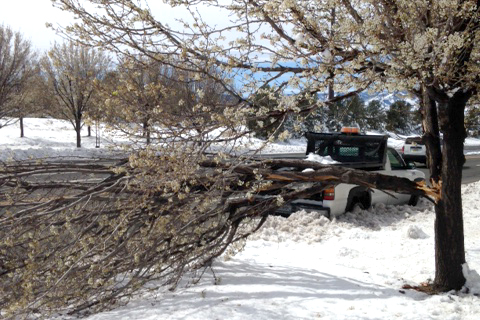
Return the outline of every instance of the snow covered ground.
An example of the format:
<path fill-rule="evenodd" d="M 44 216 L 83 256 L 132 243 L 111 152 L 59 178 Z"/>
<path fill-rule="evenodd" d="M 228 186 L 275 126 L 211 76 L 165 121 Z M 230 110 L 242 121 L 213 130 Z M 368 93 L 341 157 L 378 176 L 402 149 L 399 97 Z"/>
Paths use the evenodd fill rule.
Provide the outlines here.
<path fill-rule="evenodd" d="M 417 207 L 380 205 L 370 210 L 350 214 L 333 221 L 300 211 L 287 219 L 271 216 L 260 232 L 247 241 L 243 250 L 235 256 L 217 261 L 198 284 L 190 285 L 192 278 L 185 277 L 183 284 L 173 292 L 163 289 L 145 293 L 135 298 L 125 306 L 91 316 L 88 320 L 167 319 L 171 320 L 190 319 L 274 319 L 278 320 L 305 319 L 445 319 L 478 319 L 480 312 L 480 277 L 475 270 L 480 270 L 480 181 L 463 187 L 465 219 L 466 252 L 469 269 L 467 285 L 470 293 L 449 293 L 433 296 L 402 288 L 403 284 L 418 285 L 434 277 L 434 249 L 433 212 L 430 204 L 423 199 Z"/>
<path fill-rule="evenodd" d="M 95 148 L 96 142 L 95 131 L 92 127 L 92 136 L 88 137 L 86 126 L 82 130 L 82 148 L 76 148 L 76 134 L 70 122 L 61 120 L 42 118 L 24 118 L 24 129 L 25 137 L 20 138 L 20 130 L 18 122 L 0 129 L 0 160 L 15 159 L 19 160 L 23 159 L 34 158 L 55 157 L 59 156 L 66 157 L 100 157 L 109 155 L 113 147 L 115 141 L 125 141 L 126 139 L 119 137 L 115 137 L 113 134 L 102 131 L 100 135 L 100 148 Z"/>
<path fill-rule="evenodd" d="M 402 288 L 403 284 L 417 285 L 434 278 L 434 215 L 431 204 L 422 199 L 417 207 L 378 205 L 374 208 L 344 215 L 333 221 L 300 211 L 288 218 L 270 217 L 260 231 L 247 240 L 243 249 L 236 256 L 227 255 L 214 263 L 199 283 L 192 285 L 192 277 L 186 276 L 180 286 L 172 292 L 165 289 L 148 290 L 132 299 L 128 304 L 103 313 L 90 316 L 88 320 L 218 319 L 289 319 L 450 319 L 479 319 L 480 307 L 480 239 L 480 181 L 462 186 L 465 227 L 465 243 L 468 266 L 464 268 L 468 290 L 459 293 L 453 292 L 432 296 Z M 20 131 L 14 126 L 0 129 L 0 150 L 2 157 L 6 154 L 24 157 L 46 155 L 75 155 L 79 156 L 100 155 L 105 151 L 94 148 L 95 138 L 83 138 L 84 148 L 78 152 L 75 146 L 75 134 L 68 123 L 45 119 L 25 119 L 27 138 L 16 138 Z M 295 148 L 285 144 L 271 147 L 271 151 L 282 152 L 302 146 L 299 142 Z M 101 146 L 107 145 L 110 138 L 106 136 Z"/>

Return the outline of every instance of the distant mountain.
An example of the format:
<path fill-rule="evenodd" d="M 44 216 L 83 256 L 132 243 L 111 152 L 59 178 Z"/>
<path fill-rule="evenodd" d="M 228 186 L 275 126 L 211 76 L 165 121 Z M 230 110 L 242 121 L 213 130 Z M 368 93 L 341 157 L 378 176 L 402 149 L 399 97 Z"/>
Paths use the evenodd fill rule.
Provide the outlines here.
<path fill-rule="evenodd" d="M 370 101 L 379 100 L 385 110 L 388 110 L 389 106 L 395 102 L 399 100 L 403 100 L 412 105 L 413 108 L 418 107 L 418 99 L 414 98 L 407 94 L 399 92 L 397 93 L 388 93 L 388 92 L 373 94 L 368 94 L 367 92 L 363 92 L 359 94 L 360 98 L 364 101 L 366 106 Z M 327 95 L 325 94 L 318 94 L 319 100 L 327 100 Z"/>
<path fill-rule="evenodd" d="M 379 93 L 374 95 L 370 95 L 366 92 L 362 92 L 359 96 L 364 100 L 366 104 L 373 100 L 379 100 L 386 110 L 390 105 L 399 100 L 403 100 L 405 101 L 414 107 L 418 107 L 418 99 L 414 98 L 407 94 L 399 92 L 397 93 Z"/>

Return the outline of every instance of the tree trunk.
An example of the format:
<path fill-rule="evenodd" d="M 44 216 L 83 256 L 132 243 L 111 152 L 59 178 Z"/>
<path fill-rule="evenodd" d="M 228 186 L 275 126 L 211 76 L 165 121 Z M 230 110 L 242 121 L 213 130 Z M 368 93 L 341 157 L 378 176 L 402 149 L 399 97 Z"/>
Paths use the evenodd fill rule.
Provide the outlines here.
<path fill-rule="evenodd" d="M 100 126 L 98 122 L 98 121 L 99 120 L 95 121 L 95 135 L 96 133 L 95 139 L 96 137 L 95 142 L 95 146 L 96 148 L 100 148 Z"/>
<path fill-rule="evenodd" d="M 75 118 L 75 122 L 76 140 L 76 144 L 77 148 L 81 148 L 81 119 L 77 118 L 76 120 Z"/>
<path fill-rule="evenodd" d="M 462 168 L 465 161 L 463 150 L 464 140 L 466 136 L 464 125 L 464 112 L 469 96 L 461 93 L 447 100 L 439 101 L 439 110 L 438 114 L 440 129 L 443 134 L 443 141 L 441 177 L 441 197 L 435 206 L 436 219 L 435 224 L 435 273 L 434 288 L 439 291 L 460 290 L 465 283 L 465 278 L 462 271 L 462 265 L 465 261 L 463 218 L 461 191 Z"/>
<path fill-rule="evenodd" d="M 88 137 L 91 137 L 91 127 L 89 124 L 87 127 L 88 135 L 87 133 Z"/>
<path fill-rule="evenodd" d="M 24 130 L 23 117 L 20 117 L 20 137 L 22 137 L 23 139 L 24 135 Z"/>
<path fill-rule="evenodd" d="M 438 185 L 441 178 L 442 159 L 441 148 L 441 143 L 439 130 L 438 117 L 436 102 L 429 97 L 425 88 L 421 97 L 422 113 L 422 124 L 424 133 L 423 140 L 427 150 L 427 165 L 430 170 L 430 182 L 432 186 Z"/>
<path fill-rule="evenodd" d="M 150 143 L 150 132 L 148 122 L 148 120 L 147 120 L 143 122 L 143 136 L 147 137 L 146 138 L 146 144 L 149 145 Z"/>

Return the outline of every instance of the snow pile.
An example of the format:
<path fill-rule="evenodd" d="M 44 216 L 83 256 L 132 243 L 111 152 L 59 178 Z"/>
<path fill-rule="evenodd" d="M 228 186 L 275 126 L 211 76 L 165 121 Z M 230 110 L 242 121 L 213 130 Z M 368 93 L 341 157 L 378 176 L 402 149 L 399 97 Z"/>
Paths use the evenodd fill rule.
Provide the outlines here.
<path fill-rule="evenodd" d="M 260 239 L 268 241 L 281 242 L 289 241 L 310 243 L 319 242 L 324 238 L 329 224 L 331 223 L 329 219 L 317 212 L 310 212 L 308 213 L 303 210 L 291 214 L 287 219 L 282 217 L 274 216 L 270 216 L 260 231 L 250 237 L 253 239 Z"/>
<path fill-rule="evenodd" d="M 321 156 L 313 153 L 309 153 L 305 160 L 311 161 L 314 162 L 318 162 L 318 163 L 326 165 L 339 163 L 331 158 L 331 156 Z M 308 169 L 304 169 L 302 172 L 311 172 L 315 171 L 311 168 L 306 168 Z"/>
<path fill-rule="evenodd" d="M 477 271 L 473 270 L 470 270 L 470 269 L 467 263 L 466 263 L 462 266 L 463 268 L 463 274 L 466 280 L 465 287 L 469 289 L 469 293 L 476 295 L 480 295 L 480 276 Z"/>
<path fill-rule="evenodd" d="M 415 225 L 410 225 L 407 230 L 407 234 L 408 238 L 415 239 L 424 239 L 428 238 L 428 235 L 419 227 Z"/>
<path fill-rule="evenodd" d="M 313 153 L 309 153 L 306 158 L 306 160 L 320 163 L 321 164 L 334 164 L 339 163 L 331 158 L 331 156 L 321 156 Z"/>

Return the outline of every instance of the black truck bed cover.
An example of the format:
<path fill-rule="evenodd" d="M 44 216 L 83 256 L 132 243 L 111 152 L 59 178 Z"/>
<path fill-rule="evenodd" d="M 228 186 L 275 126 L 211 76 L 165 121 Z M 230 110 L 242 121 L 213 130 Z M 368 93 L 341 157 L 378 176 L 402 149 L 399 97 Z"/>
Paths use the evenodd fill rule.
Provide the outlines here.
<path fill-rule="evenodd" d="M 333 133 L 322 133 L 308 132 L 304 135 L 307 139 L 307 146 L 306 155 L 313 153 L 320 156 L 329 156 L 334 160 L 341 163 L 339 165 L 362 169 L 373 170 L 380 170 L 384 168 L 386 159 L 387 143 L 388 137 L 384 135 L 365 135 L 355 134 Z"/>

